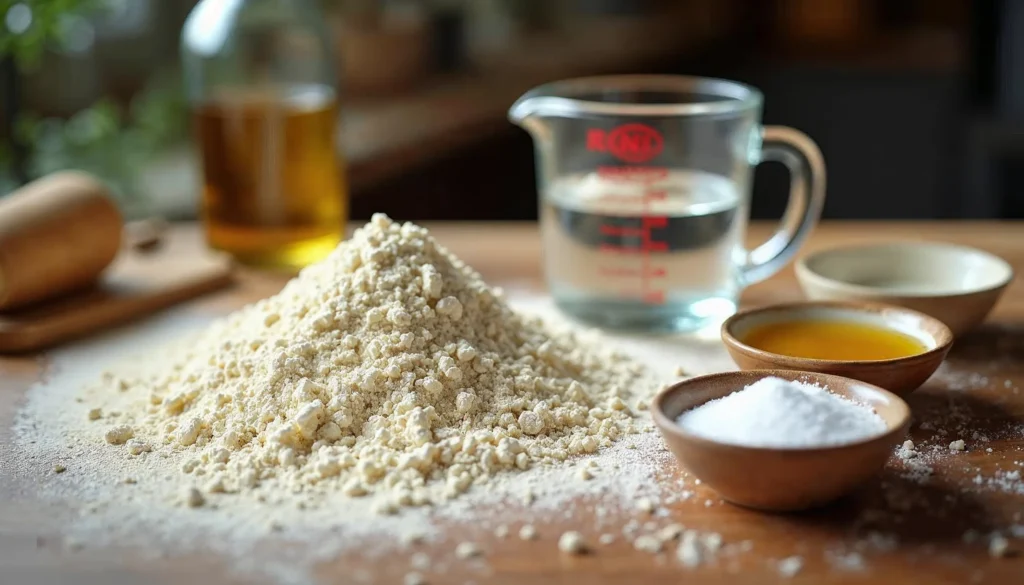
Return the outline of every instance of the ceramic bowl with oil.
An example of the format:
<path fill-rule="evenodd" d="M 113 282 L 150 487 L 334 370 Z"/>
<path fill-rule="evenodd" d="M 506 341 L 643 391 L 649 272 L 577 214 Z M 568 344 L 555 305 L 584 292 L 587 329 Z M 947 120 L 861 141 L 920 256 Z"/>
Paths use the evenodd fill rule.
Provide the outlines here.
<path fill-rule="evenodd" d="M 825 373 L 848 377 L 881 387 L 900 395 L 907 395 L 925 382 L 941 364 L 952 345 L 953 335 L 947 326 L 933 317 L 902 307 L 871 303 L 819 301 L 772 305 L 739 312 L 724 322 L 721 331 L 722 339 L 731 357 L 742 370 L 759 369 L 778 369 Z"/>
<path fill-rule="evenodd" d="M 956 337 L 968 331 L 984 321 L 1014 277 L 1013 267 L 1001 258 L 979 249 L 937 242 L 893 242 L 842 247 L 817 252 L 800 259 L 796 265 L 796 274 L 806 296 L 812 300 L 836 300 L 877 302 L 905 307 L 933 316 L 947 325 Z"/>

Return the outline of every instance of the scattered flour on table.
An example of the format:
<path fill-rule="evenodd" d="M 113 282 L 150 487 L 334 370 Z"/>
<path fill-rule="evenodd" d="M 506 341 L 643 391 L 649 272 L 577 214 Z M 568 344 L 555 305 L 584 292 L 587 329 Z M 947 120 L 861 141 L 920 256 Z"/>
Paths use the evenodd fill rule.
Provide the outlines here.
<path fill-rule="evenodd" d="M 677 419 L 677 423 L 687 431 L 703 437 L 731 444 L 758 447 L 807 447 L 837 445 L 858 441 L 882 434 L 886 429 L 884 421 L 870 408 L 841 397 L 815 385 L 772 377 L 766 377 L 724 397 L 706 403 L 683 413 Z"/>
<path fill-rule="evenodd" d="M 979 474 L 974 479 L 974 484 L 983 486 L 1000 491 L 1003 493 L 1024 496 L 1024 478 L 1020 469 L 1010 471 L 1004 470 L 996 471 L 991 477 L 984 477 Z"/>
<path fill-rule="evenodd" d="M 865 560 L 862 554 L 855 552 L 846 552 L 832 551 L 826 553 L 826 559 L 831 566 L 840 571 L 849 572 L 863 572 L 866 568 Z"/>
<path fill-rule="evenodd" d="M 514 311 L 479 275 L 436 243 L 425 229 L 378 215 L 325 260 L 306 269 L 275 296 L 248 306 L 150 359 L 112 371 L 86 401 L 113 413 L 103 417 L 107 441 L 118 446 L 134 438 L 157 456 L 172 454 L 182 458 L 183 482 L 218 487 L 208 491 L 229 494 L 255 489 L 265 483 L 282 492 L 303 491 L 312 506 L 318 494 L 340 492 L 353 497 L 373 496 L 372 506 L 381 513 L 442 502 L 501 472 L 553 464 L 606 447 L 634 431 L 630 388 L 643 384 L 644 367 L 618 354 L 607 352 L 573 331 L 554 332 Z"/>
<path fill-rule="evenodd" d="M 804 562 L 803 558 L 799 556 L 790 556 L 777 562 L 777 569 L 780 575 L 784 577 L 793 577 L 800 572 L 803 566 Z"/>
<path fill-rule="evenodd" d="M 73 543 L 88 543 L 86 548 L 114 545 L 141 545 L 140 554 L 162 555 L 190 551 L 223 553 L 233 560 L 233 569 L 243 575 L 265 575 L 279 583 L 318 583 L 309 576 L 316 564 L 348 553 L 385 558 L 397 550 L 447 544 L 452 551 L 459 542 L 443 541 L 449 527 L 464 538 L 490 540 L 497 525 L 510 526 L 513 533 L 530 540 L 544 533 L 545 524 L 572 507 L 576 516 L 587 519 L 579 528 L 598 531 L 618 524 L 623 516 L 638 515 L 633 505 L 639 498 L 667 504 L 683 499 L 684 485 L 663 475 L 674 468 L 674 460 L 655 431 L 640 424 L 639 432 L 583 458 L 609 470 L 588 481 L 578 481 L 574 463 L 536 467 L 523 472 L 501 473 L 460 496 L 432 506 L 406 507 L 391 515 L 380 515 L 363 499 L 338 493 L 319 498 L 319 506 L 307 506 L 304 493 L 282 494 L 265 486 L 235 495 L 205 494 L 205 506 L 187 508 L 175 480 L 181 476 L 173 456 L 126 457 L 118 448 L 105 444 L 97 450 L 96 428 L 83 415 L 87 406 L 75 402 L 77 382 L 99 373 L 97 366 L 140 340 L 136 335 L 119 344 L 76 355 L 56 355 L 58 367 L 47 384 L 34 391 L 19 423 L 19 472 L 28 482 L 59 502 L 89 502 L 70 512 L 56 526 Z M 40 486 L 38 477 L 51 471 L 53 456 L 65 462 L 67 470 Z M 169 322 L 151 331 L 157 336 L 178 325 Z"/>
<path fill-rule="evenodd" d="M 981 389 L 988 387 L 992 382 L 989 377 L 979 372 L 960 370 L 945 362 L 939 368 L 929 381 L 940 384 L 950 391 L 959 392 Z"/>
<path fill-rule="evenodd" d="M 279 293 L 194 332 L 200 320 L 160 316 L 134 331 L 118 333 L 55 354 L 49 381 L 31 390 L 15 425 L 18 473 L 31 481 L 60 462 L 67 470 L 42 493 L 61 502 L 91 502 L 78 511 L 68 510 L 67 539 L 103 546 L 109 544 L 144 545 L 156 556 L 179 550 L 209 550 L 233 555 L 241 573 L 264 573 L 281 582 L 308 583 L 315 562 L 365 548 L 366 539 L 374 538 L 374 553 L 444 538 L 445 526 L 460 525 L 462 534 L 485 539 L 499 522 L 546 521 L 572 501 L 591 511 L 595 530 L 635 511 L 632 504 L 643 498 L 662 506 L 692 494 L 664 476 L 673 461 L 642 409 L 653 393 L 649 368 L 611 350 L 601 334 L 547 324 L 512 308 L 500 292 L 489 289 L 473 271 L 436 244 L 425 230 L 378 216 L 322 263 L 306 269 Z M 587 461 L 591 479 L 582 482 L 579 468 Z M 102 367 L 122 362 L 101 375 Z"/>
<path fill-rule="evenodd" d="M 565 531 L 560 537 L 558 541 L 558 547 L 561 552 L 573 555 L 583 554 L 587 551 L 588 546 L 582 534 L 576 531 Z"/>
<path fill-rule="evenodd" d="M 994 492 L 1019 498 L 1024 495 L 1024 449 L 1020 446 L 1024 436 L 1024 425 L 1008 418 L 997 425 L 986 425 L 983 431 L 979 430 L 977 416 L 990 417 L 979 397 L 999 403 L 1005 395 L 1017 393 L 1018 387 L 1009 379 L 1002 380 L 945 363 L 922 392 L 928 396 L 911 396 L 915 422 L 912 431 L 915 438 L 904 442 L 888 466 L 902 482 L 882 479 L 884 507 L 864 509 L 858 520 L 859 525 L 898 525 L 913 518 L 923 516 L 945 519 L 956 517 L 978 522 L 978 527 L 964 531 L 963 542 L 968 545 L 984 545 L 988 554 L 997 558 L 1015 552 L 1016 541 L 1024 534 L 1015 534 L 1013 528 L 1021 516 L 1020 511 L 1012 514 L 1008 525 L 1005 519 L 994 525 L 992 519 L 983 520 L 963 511 L 963 497 L 976 492 Z M 857 550 L 892 550 L 900 544 L 896 535 L 869 532 L 870 538 L 857 541 Z M 971 455 L 980 452 L 996 457 L 996 468 L 983 471 Z M 934 484 L 947 495 L 942 499 L 922 497 L 921 491 L 912 486 Z M 828 559 L 835 568 L 846 570 L 847 565 L 836 556 Z M 857 558 L 856 570 L 861 570 L 862 559 Z M 886 542 L 892 543 L 881 549 L 877 546 Z M 871 570 L 865 563 L 863 570 Z M 983 538 L 985 530 L 991 531 Z"/>

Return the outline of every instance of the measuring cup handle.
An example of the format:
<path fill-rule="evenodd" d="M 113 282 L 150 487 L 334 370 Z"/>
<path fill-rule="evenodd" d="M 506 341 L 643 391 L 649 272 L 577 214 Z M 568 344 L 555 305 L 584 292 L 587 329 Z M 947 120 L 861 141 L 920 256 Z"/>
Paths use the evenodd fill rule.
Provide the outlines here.
<path fill-rule="evenodd" d="M 761 281 L 773 275 L 789 262 L 817 223 L 823 207 L 825 196 L 826 172 L 822 155 L 816 144 L 802 132 L 788 127 L 776 126 L 765 126 L 762 135 L 763 146 L 760 162 L 780 162 L 787 166 L 791 177 L 788 203 L 778 228 L 768 241 L 748 252 L 746 262 L 742 268 L 743 285 Z"/>

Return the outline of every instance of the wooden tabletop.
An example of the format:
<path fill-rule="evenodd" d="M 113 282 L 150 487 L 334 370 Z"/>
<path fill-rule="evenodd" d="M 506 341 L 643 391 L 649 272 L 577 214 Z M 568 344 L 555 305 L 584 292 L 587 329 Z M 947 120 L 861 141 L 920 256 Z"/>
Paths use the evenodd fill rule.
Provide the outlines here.
<path fill-rule="evenodd" d="M 924 485 L 900 479 L 898 462 L 894 461 L 879 479 L 856 494 L 818 511 L 774 516 L 727 505 L 704 506 L 685 501 L 671 506 L 673 520 L 721 532 L 728 542 L 752 539 L 755 548 L 736 563 L 707 565 L 694 570 L 683 569 L 672 559 L 664 563 L 621 542 L 588 557 L 566 558 L 551 546 L 533 546 L 515 539 L 493 543 L 489 577 L 449 574 L 431 575 L 429 582 L 578 583 L 850 583 L 895 584 L 1024 583 L 1024 555 L 991 558 L 984 537 L 973 543 L 964 542 L 966 530 L 1024 529 L 1024 490 L 975 484 L 974 477 L 992 478 L 997 470 L 1024 472 L 1024 283 L 1019 278 L 1008 290 L 986 326 L 956 342 L 943 375 L 933 379 L 909 398 L 916 419 L 910 435 L 920 445 L 943 445 L 957 438 L 967 439 L 967 452 L 935 461 L 933 478 Z M 0 583 L 14 585 L 74 583 L 219 582 L 221 561 L 214 557 L 198 557 L 191 562 L 143 558 L 120 551 L 94 551 L 75 555 L 51 543 L 60 539 L 60 528 L 51 526 L 47 505 L 34 498 L 31 488 L 13 481 L 4 463 L 13 415 L 27 388 L 39 375 L 38 355 L 0 359 Z M 430 224 L 437 239 L 481 272 L 492 285 L 541 288 L 540 244 L 535 224 Z M 804 252 L 852 242 L 888 239 L 931 239 L 970 245 L 996 253 L 1024 273 L 1024 223 L 872 223 L 826 223 L 817 230 Z M 220 312 L 275 292 L 286 279 L 280 276 L 243 271 L 235 288 L 197 302 Z M 335 576 L 337 583 L 350 582 L 354 565 L 373 582 L 400 583 L 408 560 L 378 564 L 349 559 L 329 564 L 319 574 Z M 770 280 L 752 287 L 743 295 L 744 304 L 753 305 L 801 298 L 790 267 Z M 805 566 L 795 577 L 783 578 L 770 560 L 800 554 Z M 757 223 L 750 230 L 751 243 L 766 238 L 773 226 Z M 859 552 L 862 564 L 835 561 L 836 551 Z M 174 234 L 200 245 L 194 227 L 183 227 Z M 968 436 L 940 435 L 939 431 L 959 425 Z M 1011 549 L 1024 552 L 1024 538 L 1010 538 Z"/>

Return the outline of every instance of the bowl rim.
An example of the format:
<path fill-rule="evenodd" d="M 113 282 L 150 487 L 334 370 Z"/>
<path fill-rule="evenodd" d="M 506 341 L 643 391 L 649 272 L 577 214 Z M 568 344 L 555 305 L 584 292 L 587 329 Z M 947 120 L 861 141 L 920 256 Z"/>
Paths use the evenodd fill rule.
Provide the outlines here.
<path fill-rule="evenodd" d="M 677 382 L 660 390 L 651 403 L 651 414 L 656 426 L 664 433 L 669 433 L 683 440 L 708 448 L 717 448 L 740 449 L 761 453 L 823 454 L 848 449 L 857 449 L 876 442 L 890 442 L 895 435 L 903 435 L 909 430 L 912 414 L 909 404 L 897 394 L 873 384 L 834 374 L 828 374 L 809 371 L 777 369 L 756 369 L 727 371 L 702 375 Z M 753 377 L 759 380 L 768 377 L 791 377 L 795 375 L 804 376 L 823 381 L 827 384 L 855 385 L 868 388 L 885 396 L 902 410 L 900 421 L 890 427 L 888 423 L 885 432 L 852 442 L 827 446 L 805 447 L 753 446 L 729 443 L 707 438 L 687 431 L 681 427 L 664 412 L 664 403 L 670 395 L 682 391 L 687 391 L 687 387 L 719 378 L 726 378 L 734 376 Z M 713 398 L 699 404 L 702 405 L 717 398 Z M 734 392 L 743 389 L 739 387 Z"/>
<path fill-rule="evenodd" d="M 841 366 L 845 367 L 882 368 L 904 365 L 913 362 L 944 356 L 953 344 L 954 336 L 951 329 L 942 321 L 924 313 L 897 305 L 877 302 L 861 301 L 812 300 L 772 304 L 746 309 L 733 314 L 722 323 L 720 334 L 725 345 L 761 359 L 779 364 L 787 363 L 799 363 L 810 367 Z M 770 352 L 746 344 L 733 334 L 732 327 L 742 320 L 761 313 L 794 311 L 813 307 L 844 309 L 856 312 L 864 312 L 864 309 L 875 309 L 906 314 L 931 323 L 939 332 L 935 347 L 923 352 L 907 356 L 882 360 L 833 360 L 792 356 Z"/>
<path fill-rule="evenodd" d="M 812 252 L 797 259 L 794 269 L 799 279 L 807 279 L 848 292 L 877 297 L 906 298 L 951 298 L 1001 290 L 1015 279 L 1015 269 L 1007 260 L 988 251 L 964 245 L 942 242 L 916 241 L 898 241 L 894 241 L 834 246 Z M 990 286 L 964 288 L 956 291 L 933 293 L 924 291 L 916 292 L 905 292 L 889 288 L 871 286 L 853 283 L 827 276 L 810 267 L 813 261 L 829 255 L 844 252 L 863 252 L 879 249 L 926 249 L 941 250 L 958 255 L 971 254 L 983 257 L 987 261 L 997 265 L 1005 271 L 1005 277 Z"/>

